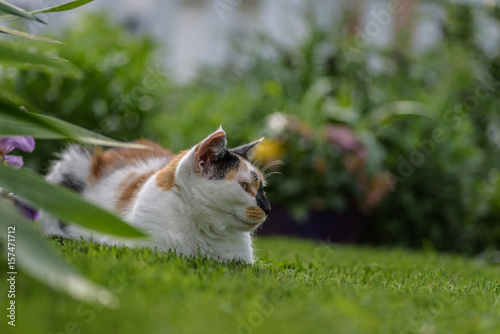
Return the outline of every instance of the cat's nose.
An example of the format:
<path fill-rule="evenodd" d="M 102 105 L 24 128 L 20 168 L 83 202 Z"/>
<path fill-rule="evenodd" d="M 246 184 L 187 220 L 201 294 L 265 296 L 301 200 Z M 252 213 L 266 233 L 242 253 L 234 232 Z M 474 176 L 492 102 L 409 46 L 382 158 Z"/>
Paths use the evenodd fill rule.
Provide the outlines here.
<path fill-rule="evenodd" d="M 269 214 L 271 210 L 271 207 L 268 202 L 268 205 L 264 207 L 261 207 L 264 212 L 265 212 L 266 216 L 269 215 Z"/>
<path fill-rule="evenodd" d="M 257 205 L 265 212 L 266 216 L 270 213 L 271 209 L 270 203 L 264 195 L 260 196 L 259 195 L 256 197 L 257 203 Z"/>
<path fill-rule="evenodd" d="M 271 209 L 271 208 L 270 204 L 265 195 L 263 190 L 263 186 L 262 183 L 260 183 L 256 198 L 257 205 L 265 212 L 266 216 L 270 213 Z"/>

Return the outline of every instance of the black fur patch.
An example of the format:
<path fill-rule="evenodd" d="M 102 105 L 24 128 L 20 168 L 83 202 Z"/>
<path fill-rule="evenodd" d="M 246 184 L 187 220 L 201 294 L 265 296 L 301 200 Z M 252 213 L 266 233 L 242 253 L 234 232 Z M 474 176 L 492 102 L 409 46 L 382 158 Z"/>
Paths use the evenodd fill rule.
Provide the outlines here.
<path fill-rule="evenodd" d="M 58 220 L 59 227 L 62 231 L 66 233 L 68 232 L 67 230 L 68 224 L 67 224 L 60 220 Z"/>
<path fill-rule="evenodd" d="M 81 181 L 76 179 L 72 176 L 68 174 L 64 174 L 62 181 L 58 184 L 61 186 L 65 187 L 74 191 L 78 193 L 82 193 L 85 187 L 85 183 Z M 62 231 L 67 232 L 66 229 L 68 225 L 62 221 L 58 220 L 59 226 Z"/>
<path fill-rule="evenodd" d="M 219 180 L 223 180 L 232 168 L 233 169 L 237 168 L 241 162 L 237 155 L 232 153 L 226 150 L 219 155 L 216 160 L 210 162 L 209 170 L 210 170 L 211 179 Z"/>
<path fill-rule="evenodd" d="M 70 175 L 66 174 L 64 174 L 62 181 L 58 184 L 60 185 L 67 188 L 72 190 L 78 193 L 82 193 L 85 187 L 85 183 L 81 181 L 76 179 Z"/>

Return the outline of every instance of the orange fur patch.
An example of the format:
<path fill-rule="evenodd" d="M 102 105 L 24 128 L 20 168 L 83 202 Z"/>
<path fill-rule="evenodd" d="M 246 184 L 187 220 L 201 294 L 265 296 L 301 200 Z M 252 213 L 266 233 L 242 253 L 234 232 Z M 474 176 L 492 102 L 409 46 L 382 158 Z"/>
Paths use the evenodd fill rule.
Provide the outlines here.
<path fill-rule="evenodd" d="M 254 186 L 252 183 L 250 186 L 250 190 L 249 192 L 251 196 L 255 197 L 257 196 L 258 186 Z"/>
<path fill-rule="evenodd" d="M 131 183 L 139 174 L 137 171 L 132 171 L 122 180 L 115 191 L 115 194 L 118 198 L 122 193 Z"/>
<path fill-rule="evenodd" d="M 259 220 L 265 217 L 266 214 L 265 213 L 260 207 L 256 206 L 254 206 L 247 208 L 245 211 L 246 216 L 250 219 L 253 220 Z"/>
<path fill-rule="evenodd" d="M 266 181 L 262 173 L 256 168 L 255 169 L 255 170 L 260 180 L 261 183 L 262 181 L 262 185 L 265 186 L 266 186 Z"/>
<path fill-rule="evenodd" d="M 140 149 L 122 148 L 110 149 L 106 151 L 102 151 L 100 148 L 96 150 L 92 158 L 92 164 L 91 162 L 89 181 L 95 182 L 100 178 L 106 175 L 111 171 L 135 164 L 139 161 L 154 157 L 165 158 L 173 158 L 173 153 L 150 141 L 142 139 L 135 142 L 148 146 L 152 149 Z"/>
<path fill-rule="evenodd" d="M 176 155 L 163 169 L 161 169 L 155 179 L 156 185 L 164 191 L 168 191 L 172 189 L 175 185 L 175 172 L 180 161 L 190 150 L 185 150 Z"/>
<path fill-rule="evenodd" d="M 246 163 L 244 159 L 238 156 L 239 160 L 240 160 L 239 169 L 239 170 L 244 171 L 248 171 L 248 168 Z"/>
<path fill-rule="evenodd" d="M 136 198 L 140 190 L 145 183 L 156 171 L 151 171 L 141 175 L 130 181 L 126 187 L 122 191 L 116 204 L 115 209 L 118 212 L 123 213 L 132 206 L 133 202 Z M 125 179 L 122 183 L 126 181 Z"/>
<path fill-rule="evenodd" d="M 233 168 L 227 173 L 227 174 L 225 178 L 225 180 L 232 180 L 236 178 L 238 172 L 239 171 Z"/>

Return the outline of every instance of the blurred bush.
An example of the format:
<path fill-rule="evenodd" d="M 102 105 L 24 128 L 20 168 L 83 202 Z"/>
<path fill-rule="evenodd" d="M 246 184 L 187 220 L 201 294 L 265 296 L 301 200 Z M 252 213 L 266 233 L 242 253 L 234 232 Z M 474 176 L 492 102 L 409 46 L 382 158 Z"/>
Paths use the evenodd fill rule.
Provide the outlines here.
<path fill-rule="evenodd" d="M 314 18 L 309 19 L 309 36 L 296 47 L 289 47 L 266 36 L 253 33 L 236 35 L 233 54 L 222 68 L 208 67 L 200 69 L 198 79 L 189 84 L 173 88 L 167 95 L 166 112 L 157 115 L 154 130 L 160 134 L 162 124 L 169 124 L 169 132 L 162 132 L 162 138 L 179 149 L 199 139 L 201 133 L 212 132 L 221 122 L 225 126 L 231 144 L 240 144 L 261 134 L 269 138 L 258 151 L 262 167 L 275 160 L 284 160 L 284 166 L 270 166 L 268 170 L 282 173 L 269 177 L 268 194 L 273 204 L 287 207 L 299 220 L 312 210 L 356 210 L 364 213 L 364 225 L 360 241 L 378 244 L 395 244 L 412 247 L 433 247 L 439 250 L 473 253 L 500 246 L 499 158 L 500 128 L 496 90 L 500 57 L 488 55 L 477 40 L 479 21 L 476 11 L 497 21 L 496 13 L 463 5 L 442 4 L 445 14 L 439 23 L 444 34 L 442 42 L 416 55 L 407 44 L 396 44 L 387 48 L 359 48 L 354 38 L 339 27 L 320 27 Z M 281 117 L 283 128 L 277 132 L 272 125 Z M 356 49 L 355 55 L 345 51 Z"/>
<path fill-rule="evenodd" d="M 58 38 L 65 41 L 65 45 L 40 44 L 36 47 L 45 54 L 56 54 L 60 57 L 68 60 L 84 72 L 84 77 L 78 80 L 37 72 L 11 69 L 0 71 L 0 81 L 3 88 L 13 92 L 46 114 L 65 120 L 110 137 L 125 141 L 135 140 L 142 136 L 153 138 L 153 134 L 146 125 L 147 120 L 162 109 L 161 98 L 167 83 L 165 71 L 155 64 L 160 48 L 152 38 L 130 34 L 121 25 L 113 24 L 102 14 L 84 16 L 70 28 L 64 30 Z M 27 163 L 30 167 L 40 170 L 47 166 L 47 162 L 63 144 L 59 142 L 46 142 L 30 155 Z"/>
<path fill-rule="evenodd" d="M 364 225 L 359 241 L 380 244 L 435 248 L 439 250 L 475 253 L 491 248 L 500 249 L 500 157 L 497 153 L 500 145 L 500 101 L 496 96 L 500 78 L 500 55 L 484 51 L 478 39 L 480 21 L 484 15 L 498 24 L 499 11 L 454 4 L 442 4 L 445 14 L 439 19 L 443 35 L 442 42 L 417 54 L 402 42 L 385 48 L 358 47 L 354 36 L 341 26 L 320 26 L 312 15 L 306 15 L 310 33 L 298 46 L 290 47 L 261 34 L 235 32 L 233 53 L 222 67 L 207 66 L 199 69 L 197 78 L 188 83 L 174 84 L 152 64 L 157 47 L 149 38 L 132 35 L 109 23 L 101 16 L 86 18 L 63 38 L 70 44 L 59 51 L 60 56 L 77 64 L 87 75 L 80 81 L 23 71 L 19 77 L 2 71 L 2 82 L 46 112 L 120 140 L 131 140 L 141 136 L 157 139 L 164 145 L 176 151 L 189 147 L 222 124 L 228 135 L 229 147 L 262 137 L 268 138 L 257 151 L 258 162 L 270 172 L 267 192 L 274 206 L 282 206 L 292 211 L 299 222 L 309 212 L 355 210 L 363 213 Z M 39 161 L 46 161 L 52 148 L 37 151 Z M 272 164 L 281 159 L 284 165 Z"/>

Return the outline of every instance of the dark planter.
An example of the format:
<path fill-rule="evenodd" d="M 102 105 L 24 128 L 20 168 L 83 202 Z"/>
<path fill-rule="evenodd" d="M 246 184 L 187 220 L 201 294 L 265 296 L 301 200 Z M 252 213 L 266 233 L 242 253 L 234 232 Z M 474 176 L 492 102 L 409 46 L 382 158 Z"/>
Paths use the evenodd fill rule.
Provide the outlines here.
<path fill-rule="evenodd" d="M 284 207 L 277 207 L 272 209 L 267 221 L 263 224 L 257 232 L 258 236 L 273 235 L 278 235 L 308 238 L 333 242 L 338 243 L 351 243 L 357 241 L 361 229 L 362 219 L 361 215 L 357 213 L 348 211 L 336 212 L 331 211 L 327 212 L 317 212 L 311 211 L 305 221 L 296 222 Z"/>

